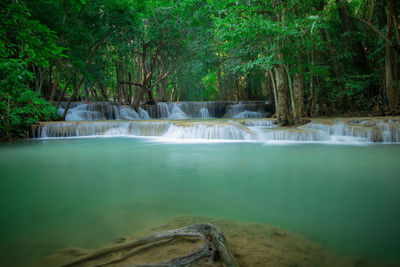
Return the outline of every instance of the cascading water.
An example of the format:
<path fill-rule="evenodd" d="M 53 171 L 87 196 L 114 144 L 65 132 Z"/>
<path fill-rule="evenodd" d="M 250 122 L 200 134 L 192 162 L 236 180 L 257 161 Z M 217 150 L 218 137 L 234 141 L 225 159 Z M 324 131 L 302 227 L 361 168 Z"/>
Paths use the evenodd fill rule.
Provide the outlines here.
<path fill-rule="evenodd" d="M 227 121 L 223 120 L 207 121 L 175 121 L 171 120 L 167 121 L 160 120 L 140 121 L 115 121 L 93 122 L 61 122 L 41 123 L 33 132 L 33 137 L 42 138 L 96 136 L 149 136 L 160 137 L 169 139 L 244 140 L 251 140 L 260 142 L 283 141 L 320 142 L 345 143 L 378 142 L 400 143 L 400 121 L 380 119 L 357 122 L 350 120 L 336 120 L 332 122 L 325 120 L 315 120 L 305 125 L 298 128 L 274 128 L 274 120 L 268 119 L 238 119 Z"/>
<path fill-rule="evenodd" d="M 299 128 L 326 133 L 330 135 L 332 140 L 341 141 L 347 141 L 352 140 L 356 141 L 379 142 L 400 142 L 400 120 L 370 119 L 350 119 L 348 120 L 335 120 L 332 122 L 325 120 L 315 120 Z"/>
<path fill-rule="evenodd" d="M 268 106 L 270 105 L 269 102 L 254 102 L 252 103 L 240 103 L 233 105 L 228 106 L 226 111 L 225 117 L 239 118 L 237 119 L 243 118 L 241 119 L 250 118 L 260 118 L 272 116 L 269 112 Z"/>
<path fill-rule="evenodd" d="M 275 120 L 257 119 L 252 120 L 248 119 L 245 119 L 242 124 L 245 126 L 257 127 L 272 128 L 275 126 Z"/>
<path fill-rule="evenodd" d="M 264 102 L 245 102 L 237 104 L 227 101 L 221 101 L 219 102 L 160 102 L 155 105 L 145 105 L 139 108 L 137 112 L 129 106 L 106 102 L 95 102 L 91 103 L 77 102 L 72 102 L 70 107 L 66 115 L 66 121 L 118 120 L 163 119 L 192 119 L 229 118 L 257 118 L 268 117 L 273 110 L 273 106 Z M 62 102 L 58 111 L 58 115 L 62 115 L 66 106 L 66 102 Z"/>
<path fill-rule="evenodd" d="M 179 122 L 165 121 L 115 121 L 113 122 L 65 122 L 41 123 L 39 127 L 33 132 L 33 136 L 37 138 L 52 138 L 71 137 L 108 136 L 138 136 L 161 137 L 171 139 L 205 139 L 244 140 L 250 138 L 250 131 L 243 126 L 228 122 L 222 123 L 210 123 L 188 122 L 183 123 Z"/>
<path fill-rule="evenodd" d="M 72 103 L 66 117 L 66 121 L 89 121 L 84 123 L 61 122 L 49 123 L 43 123 L 33 132 L 33 137 L 45 138 L 91 136 L 155 136 L 173 139 L 209 139 L 272 141 L 331 142 L 342 143 L 377 142 L 400 143 L 400 120 L 396 118 L 389 119 L 385 118 L 355 118 L 330 120 L 326 119 L 316 119 L 309 123 L 297 128 L 274 128 L 275 121 L 271 119 L 259 119 L 269 114 L 272 106 L 267 102 L 249 102 L 235 103 L 223 102 L 160 102 L 155 105 L 139 107 L 137 112 L 129 106 L 110 103 Z M 195 122 L 163 121 L 136 121 L 139 120 L 149 120 L 155 118 L 173 120 L 196 119 L 210 119 L 219 117 L 234 118 L 229 121 L 222 120 L 218 121 Z M 63 114 L 66 103 L 61 103 L 59 114 Z"/>
<path fill-rule="evenodd" d="M 210 116 L 209 112 L 207 108 L 201 108 L 200 111 L 200 115 L 202 119 L 206 119 L 210 118 Z"/>
<path fill-rule="evenodd" d="M 193 124 L 189 126 L 182 126 L 172 125 L 163 137 L 173 139 L 197 139 L 220 140 L 245 140 L 250 138 L 250 133 L 244 129 L 234 124 L 220 124 L 200 123 L 198 124 Z"/>
<path fill-rule="evenodd" d="M 133 109 L 130 106 L 118 105 L 106 102 L 84 103 L 75 102 L 70 104 L 71 105 L 66 115 L 66 121 L 88 121 L 111 120 L 131 120 L 150 119 L 150 116 L 148 112 L 142 108 L 139 108 L 139 114 Z M 60 116 L 63 114 L 66 106 L 66 102 L 62 102 L 57 112 Z"/>
<path fill-rule="evenodd" d="M 114 108 L 115 106 L 108 103 L 72 103 L 66 115 L 66 121 L 82 121 L 103 120 L 112 120 L 117 119 L 116 113 Z M 60 107 L 57 112 L 60 116 L 64 113 L 65 105 L 67 103 L 61 103 Z"/>
<path fill-rule="evenodd" d="M 43 138 L 75 137 L 102 136 L 118 136 L 122 135 L 141 136 L 160 136 L 166 133 L 166 132 L 171 125 L 169 122 L 155 121 L 115 121 L 111 122 L 71 122 L 49 123 L 42 123 L 34 133 L 34 137 Z"/>
<path fill-rule="evenodd" d="M 262 134 L 262 136 L 263 140 L 270 141 L 288 141 L 311 142 L 322 142 L 331 141 L 331 137 L 327 133 L 314 131 L 310 131 L 295 129 L 285 130 L 279 129 L 273 130 L 265 131 L 263 136 Z"/>
<path fill-rule="evenodd" d="M 155 106 L 156 112 L 152 109 L 152 113 L 156 113 L 153 118 L 168 119 L 199 119 L 216 118 L 223 117 L 225 113 L 226 108 L 229 102 L 160 102 Z"/>
<path fill-rule="evenodd" d="M 161 118 L 172 119 L 185 119 L 189 118 L 187 116 L 179 106 L 180 105 L 176 104 L 172 106 L 172 110 L 168 113 L 168 117 L 163 117 Z"/>
<path fill-rule="evenodd" d="M 262 114 L 258 112 L 249 111 L 245 110 L 247 111 L 240 112 L 239 114 L 233 116 L 233 118 L 262 118 Z"/>

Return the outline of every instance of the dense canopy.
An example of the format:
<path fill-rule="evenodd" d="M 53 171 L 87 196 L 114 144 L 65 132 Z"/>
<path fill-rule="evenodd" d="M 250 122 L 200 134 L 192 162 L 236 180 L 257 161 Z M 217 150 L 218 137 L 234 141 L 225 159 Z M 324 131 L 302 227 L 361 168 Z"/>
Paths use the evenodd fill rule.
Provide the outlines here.
<path fill-rule="evenodd" d="M 196 0 L 158 0 L 154 1 L 134 0 L 8 0 L 0 2 L 0 137 L 26 136 L 31 124 L 41 120 L 65 119 L 68 105 L 60 119 L 55 113 L 61 101 L 112 101 L 138 108 L 142 104 L 153 104 L 159 101 L 269 100 L 275 102 L 277 119 L 283 124 L 301 123 L 301 117 L 343 114 L 393 114 L 399 111 L 400 75 L 399 67 L 400 39 L 400 2 L 393 0 Z"/>

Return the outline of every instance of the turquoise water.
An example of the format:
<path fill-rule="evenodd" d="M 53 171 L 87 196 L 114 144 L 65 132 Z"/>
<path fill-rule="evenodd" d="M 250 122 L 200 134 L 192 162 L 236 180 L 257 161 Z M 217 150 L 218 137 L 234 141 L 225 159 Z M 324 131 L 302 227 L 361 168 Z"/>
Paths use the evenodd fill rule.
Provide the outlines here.
<path fill-rule="evenodd" d="M 354 146 L 322 145 L 313 144 L 267 145 L 256 143 L 175 144 L 160 143 L 150 139 L 115 138 L 36 140 L 0 144 L 0 235 L 0 259 L 4 266 L 25 266 L 63 247 L 80 247 L 91 248 L 107 243 L 120 236 L 130 234 L 157 225 L 174 216 L 187 215 L 211 216 L 225 219 L 265 223 L 303 234 L 311 239 L 343 254 L 378 259 L 400 261 L 400 145 L 376 145 Z"/>

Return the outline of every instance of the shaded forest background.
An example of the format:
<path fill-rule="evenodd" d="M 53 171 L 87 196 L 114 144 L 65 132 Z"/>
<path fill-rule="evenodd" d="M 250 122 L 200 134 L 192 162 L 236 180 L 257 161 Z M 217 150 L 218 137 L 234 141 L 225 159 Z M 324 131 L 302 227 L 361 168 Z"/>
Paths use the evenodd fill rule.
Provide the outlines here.
<path fill-rule="evenodd" d="M 70 101 L 112 101 L 138 108 L 142 104 L 153 104 L 160 101 L 270 100 L 275 103 L 277 120 L 284 125 L 297 124 L 306 116 L 367 114 L 386 115 L 399 113 L 400 75 L 399 67 L 400 41 L 400 2 L 393 0 L 195 0 L 157 0 L 153 1 L 113 0 L 7 0 L 0 3 L 0 138 L 26 136 L 31 124 L 41 120 L 61 120 L 65 118 Z M 68 101 L 67 109 L 61 118 L 55 112 L 61 101 Z"/>

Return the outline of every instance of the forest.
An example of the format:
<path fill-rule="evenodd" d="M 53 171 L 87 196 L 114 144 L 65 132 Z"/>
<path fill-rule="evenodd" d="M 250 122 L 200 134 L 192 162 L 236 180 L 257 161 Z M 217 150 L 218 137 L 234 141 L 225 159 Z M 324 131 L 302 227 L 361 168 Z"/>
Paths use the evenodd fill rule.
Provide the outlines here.
<path fill-rule="evenodd" d="M 400 87 L 400 2 L 393 0 L 204 0 L 117 0 L 6 0 L 0 2 L 0 138 L 5 139 L 27 136 L 31 125 L 39 121 L 64 120 L 71 101 L 114 102 L 137 108 L 141 105 L 152 105 L 157 102 L 176 101 L 268 100 L 275 104 L 275 116 L 281 125 L 299 125 L 305 117 L 363 115 L 398 115 Z M 67 102 L 67 107 L 61 116 L 55 113 L 62 101 Z"/>
<path fill-rule="evenodd" d="M 287 267 L 291 266 L 400 267 L 400 0 L 0 0 L 0 212 L 0 266 L 26 267 L 139 266 L 166 266 Z"/>

